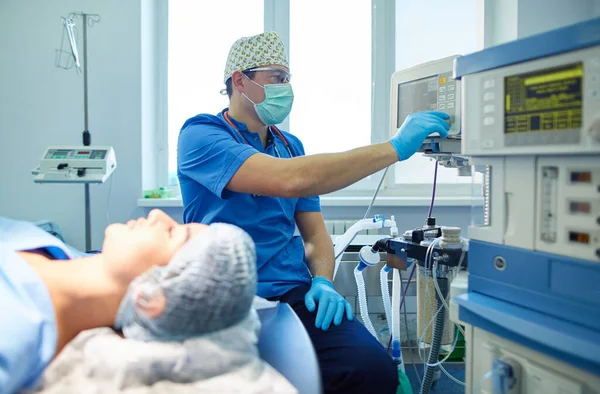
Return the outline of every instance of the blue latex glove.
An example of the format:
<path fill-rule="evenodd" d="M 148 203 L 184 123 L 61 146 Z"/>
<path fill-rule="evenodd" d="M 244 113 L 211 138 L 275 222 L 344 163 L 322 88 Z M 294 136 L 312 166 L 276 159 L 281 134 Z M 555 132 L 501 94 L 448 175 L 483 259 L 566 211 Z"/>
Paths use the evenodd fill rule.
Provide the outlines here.
<path fill-rule="evenodd" d="M 450 116 L 445 113 L 437 111 L 427 111 L 410 114 L 399 129 L 397 133 L 390 141 L 390 142 L 397 152 L 399 160 L 406 160 L 412 156 L 422 145 L 425 139 L 434 132 L 438 132 L 442 138 L 446 138 L 448 134 L 449 125 L 446 121 Z"/>
<path fill-rule="evenodd" d="M 310 289 L 305 296 L 305 305 L 310 312 L 313 312 L 318 304 L 318 308 L 315 325 L 317 328 L 321 328 L 324 331 L 328 330 L 332 322 L 337 326 L 341 324 L 344 314 L 349 321 L 353 320 L 353 313 L 352 308 L 348 302 L 338 293 L 334 289 L 332 282 L 323 277 L 318 276 L 313 278 L 312 284 Z"/>

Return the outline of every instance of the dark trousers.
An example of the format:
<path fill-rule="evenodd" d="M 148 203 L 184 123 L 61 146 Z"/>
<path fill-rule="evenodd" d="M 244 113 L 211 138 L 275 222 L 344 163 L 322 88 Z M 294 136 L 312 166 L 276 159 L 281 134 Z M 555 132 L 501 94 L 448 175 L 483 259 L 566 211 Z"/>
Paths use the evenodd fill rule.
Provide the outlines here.
<path fill-rule="evenodd" d="M 305 306 L 304 297 L 310 288 L 308 284 L 293 289 L 279 298 L 279 301 L 287 303 L 291 306 L 302 322 L 310 337 L 317 354 L 325 393 L 389 394 L 396 393 L 399 382 L 396 364 L 381 345 L 356 318 L 352 321 L 348 321 L 345 316 L 341 326 L 336 326 L 332 323 L 327 332 L 315 327 L 316 311 L 310 313 Z"/>

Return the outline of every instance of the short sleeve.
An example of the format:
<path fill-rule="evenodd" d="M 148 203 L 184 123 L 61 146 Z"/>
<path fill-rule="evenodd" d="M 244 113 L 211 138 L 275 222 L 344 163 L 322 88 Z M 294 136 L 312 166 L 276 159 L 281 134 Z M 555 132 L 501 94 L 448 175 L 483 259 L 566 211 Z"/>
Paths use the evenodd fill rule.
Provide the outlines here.
<path fill-rule="evenodd" d="M 205 187 L 217 196 L 223 199 L 223 191 L 235 173 L 247 159 L 258 151 L 250 145 L 238 142 L 223 128 L 213 124 L 192 124 L 181 131 L 178 143 L 178 169 L 181 174 L 192 179 Z"/>
<path fill-rule="evenodd" d="M 25 388 L 31 388 L 36 384 L 55 354 L 57 343 L 57 329 L 54 310 L 48 291 L 42 281 L 26 262 L 12 250 L 5 247 L 0 242 L 0 307 L 2 311 L 2 315 L 11 317 L 0 324 L 0 392 L 5 393 L 17 392 Z"/>
<path fill-rule="evenodd" d="M 299 198 L 296 205 L 295 211 L 306 212 L 321 212 L 320 200 L 319 196 L 311 197 Z M 299 139 L 291 134 L 286 133 L 286 137 L 291 144 L 293 144 L 294 149 L 297 153 L 296 156 L 304 156 L 305 152 L 303 146 L 303 145 Z"/>

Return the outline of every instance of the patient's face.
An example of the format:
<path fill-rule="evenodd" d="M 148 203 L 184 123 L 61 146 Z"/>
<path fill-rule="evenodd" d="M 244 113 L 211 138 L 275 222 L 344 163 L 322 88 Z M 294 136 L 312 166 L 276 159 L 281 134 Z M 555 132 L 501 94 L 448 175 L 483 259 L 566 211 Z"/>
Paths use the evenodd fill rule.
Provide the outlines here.
<path fill-rule="evenodd" d="M 137 276 L 153 266 L 163 266 L 167 264 L 178 250 L 183 246 L 188 239 L 203 232 L 208 226 L 196 223 L 183 225 L 179 224 L 163 212 L 158 210 L 153 210 L 148 217 L 130 221 L 126 224 L 114 224 L 107 227 L 102 252 L 111 277 L 122 284 L 127 285 Z"/>

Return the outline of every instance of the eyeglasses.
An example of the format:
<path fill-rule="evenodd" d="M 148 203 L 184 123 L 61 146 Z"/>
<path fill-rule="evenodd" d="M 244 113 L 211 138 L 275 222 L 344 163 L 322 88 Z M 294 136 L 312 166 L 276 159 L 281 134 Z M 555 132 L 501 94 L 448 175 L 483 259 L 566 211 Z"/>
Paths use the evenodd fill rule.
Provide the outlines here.
<path fill-rule="evenodd" d="M 272 77 L 278 78 L 280 80 L 276 83 L 289 83 L 291 79 L 292 75 L 284 70 L 276 67 L 258 67 L 256 68 L 248 69 L 243 72 L 267 71 L 275 71 L 279 73 L 279 75 L 273 75 Z"/>

